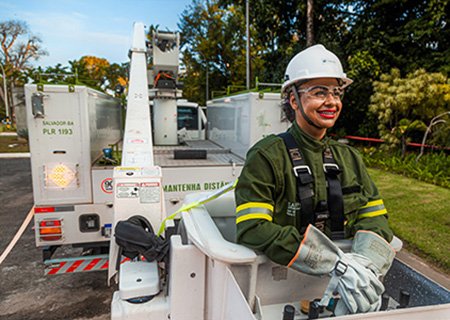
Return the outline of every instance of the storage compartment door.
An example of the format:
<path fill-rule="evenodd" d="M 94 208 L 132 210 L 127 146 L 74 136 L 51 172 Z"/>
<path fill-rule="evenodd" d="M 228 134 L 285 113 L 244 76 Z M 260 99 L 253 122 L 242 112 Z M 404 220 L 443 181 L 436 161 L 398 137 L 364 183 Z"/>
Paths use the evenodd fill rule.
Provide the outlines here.
<path fill-rule="evenodd" d="M 29 133 L 34 195 L 36 205 L 92 203 L 91 178 L 91 166 L 89 152 L 89 128 L 87 124 L 87 103 L 85 87 L 75 87 L 71 93 L 67 86 L 44 86 L 44 91 L 37 91 L 35 86 L 26 87 L 27 114 Z M 40 104 L 40 113 L 33 112 L 32 104 Z"/>

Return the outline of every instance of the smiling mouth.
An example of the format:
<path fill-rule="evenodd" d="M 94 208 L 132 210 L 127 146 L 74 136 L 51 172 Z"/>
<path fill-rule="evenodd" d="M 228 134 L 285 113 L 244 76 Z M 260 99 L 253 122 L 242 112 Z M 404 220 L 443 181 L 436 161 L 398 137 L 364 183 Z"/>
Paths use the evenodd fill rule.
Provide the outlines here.
<path fill-rule="evenodd" d="M 317 111 L 319 115 L 323 118 L 328 119 L 332 119 L 336 117 L 337 113 L 337 111 L 323 110 L 325 111 Z"/>

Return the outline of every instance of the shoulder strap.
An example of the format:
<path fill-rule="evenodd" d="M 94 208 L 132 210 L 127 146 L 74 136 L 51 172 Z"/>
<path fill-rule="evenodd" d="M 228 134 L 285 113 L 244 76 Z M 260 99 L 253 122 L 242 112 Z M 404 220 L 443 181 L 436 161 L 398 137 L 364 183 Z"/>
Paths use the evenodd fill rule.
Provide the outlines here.
<path fill-rule="evenodd" d="M 328 193 L 328 209 L 330 213 L 331 223 L 330 227 L 332 234 L 332 239 L 335 240 L 344 238 L 344 218 L 343 195 L 342 187 L 338 176 L 342 171 L 337 164 L 329 147 L 327 147 L 323 153 L 323 166 L 328 185 L 327 191 Z"/>
<path fill-rule="evenodd" d="M 291 160 L 293 167 L 294 174 L 297 179 L 297 192 L 301 206 L 301 214 L 296 215 L 296 225 L 300 232 L 303 233 L 309 224 L 314 224 L 315 220 L 314 214 L 313 201 L 314 192 L 312 183 L 314 181 L 311 170 L 306 163 L 302 154 L 293 136 L 289 132 L 285 132 L 277 135 L 282 138 L 284 142 Z"/>

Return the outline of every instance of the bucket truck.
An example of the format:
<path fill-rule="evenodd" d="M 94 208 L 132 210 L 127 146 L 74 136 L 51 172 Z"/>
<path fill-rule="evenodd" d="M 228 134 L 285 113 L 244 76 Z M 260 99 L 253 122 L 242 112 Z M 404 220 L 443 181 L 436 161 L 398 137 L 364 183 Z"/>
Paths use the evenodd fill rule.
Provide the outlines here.
<path fill-rule="evenodd" d="M 155 107 L 161 107 L 165 110 L 153 110 L 162 121 L 176 113 L 175 100 L 178 94 L 176 86 L 167 84 L 156 85 L 149 95 L 146 72 L 146 55 L 147 51 L 143 24 L 136 23 L 134 28 L 127 116 L 121 165 L 114 168 L 113 179 L 114 188 L 113 203 L 114 216 L 112 226 L 113 235 L 110 248 L 108 279 L 118 281 L 118 290 L 114 293 L 111 306 L 111 319 L 226 320 L 230 319 L 251 320 L 303 319 L 330 318 L 333 313 L 327 309 L 320 310 L 310 307 L 306 314 L 302 312 L 302 301 L 311 301 L 322 296 L 328 283 L 327 279 L 306 275 L 273 263 L 261 254 L 235 243 L 235 203 L 231 183 L 215 191 L 195 190 L 185 197 L 183 207 L 174 214 L 167 210 L 163 185 L 166 178 L 164 167 L 158 164 L 156 154 L 152 146 L 152 129 L 147 101 L 152 98 Z M 450 292 L 396 260 L 385 279 L 386 294 L 383 300 L 383 311 L 338 317 L 342 319 L 446 319 L 450 313 Z M 252 142 L 250 116 L 253 102 L 263 110 L 264 97 L 248 93 L 240 96 L 230 97 L 213 102 L 213 112 L 228 114 L 230 118 L 224 117 L 212 136 L 237 154 L 242 153 Z M 148 240 L 153 240 L 153 253 L 167 253 L 164 259 L 148 259 L 149 253 L 129 255 L 130 249 L 123 244 L 119 227 L 125 222 L 136 221 L 136 216 L 146 221 L 142 228 L 148 239 L 133 237 L 127 244 L 137 245 Z M 158 132 L 159 139 L 167 139 L 167 144 L 175 143 L 175 138 L 166 131 Z M 227 119 L 247 121 L 248 127 L 238 126 Z M 348 250 L 350 244 L 344 240 L 337 244 L 344 250 Z M 191 167 L 177 170 L 178 175 L 188 175 Z M 156 72 L 175 72 L 165 66 Z M 247 132 L 246 139 L 238 139 L 239 133 Z M 391 243 L 399 250 L 402 242 Z M 157 230 L 162 230 L 162 239 L 155 234 Z M 210 120 L 215 117 L 208 110 Z M 166 80 L 174 75 L 168 73 Z M 127 255 L 131 260 L 123 261 Z M 178 216 L 176 222 L 170 219 Z M 232 115 L 240 113 L 239 118 Z"/>

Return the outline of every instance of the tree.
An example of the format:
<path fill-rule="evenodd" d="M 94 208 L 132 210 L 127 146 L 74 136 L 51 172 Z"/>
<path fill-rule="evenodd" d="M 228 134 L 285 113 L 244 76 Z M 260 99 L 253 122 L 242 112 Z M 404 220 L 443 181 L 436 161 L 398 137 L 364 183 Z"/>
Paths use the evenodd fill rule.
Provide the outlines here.
<path fill-rule="evenodd" d="M 111 93 L 116 91 L 118 85 L 125 87 L 128 81 L 128 63 L 120 64 L 115 63 L 111 64 L 105 59 L 91 56 L 84 56 L 77 60 L 69 61 L 69 66 L 64 66 L 58 63 L 57 65 L 48 67 L 44 69 L 40 66 L 36 68 L 28 68 L 17 81 L 23 84 L 31 79 L 34 83 L 49 84 L 60 84 L 85 85 L 104 92 Z"/>
<path fill-rule="evenodd" d="M 368 103 L 373 92 L 372 85 L 372 81 L 379 78 L 381 74 L 381 68 L 379 64 L 367 50 L 357 52 L 350 56 L 348 61 L 347 76 L 355 81 L 349 86 L 344 97 L 344 112 L 342 112 L 338 122 L 335 127 L 336 132 L 344 132 L 351 135 L 374 136 L 378 134 L 377 125 L 377 119 L 375 115 L 368 111 Z M 358 126 L 353 125 L 358 123 Z"/>
<path fill-rule="evenodd" d="M 307 0 L 307 15 L 306 13 L 307 18 L 306 39 L 306 46 L 308 47 L 313 45 L 314 43 L 314 0 Z"/>
<path fill-rule="evenodd" d="M 40 38 L 32 34 L 26 22 L 18 20 L 8 20 L 10 21 L 0 22 L 0 39 L 2 58 L 4 64 L 16 70 L 22 70 L 30 66 L 30 62 L 33 60 L 38 60 L 42 55 L 46 55 L 47 53 L 41 46 L 42 42 Z"/>
<path fill-rule="evenodd" d="M 370 97 L 373 93 L 373 82 L 379 80 L 382 73 L 389 73 L 392 68 L 399 69 L 402 77 L 418 69 L 423 68 L 430 72 L 441 72 L 446 75 L 450 70 L 450 32 L 449 15 L 450 9 L 448 0 L 438 0 L 426 1 L 416 0 L 408 1 L 386 0 L 381 1 L 375 0 L 351 1 L 335 1 L 334 6 L 345 18 L 346 24 L 341 25 L 342 35 L 338 37 L 340 44 L 336 52 L 340 58 L 348 57 L 348 65 L 345 69 L 354 82 L 348 89 L 344 103 L 347 110 L 352 110 L 351 114 L 345 113 L 336 125 L 350 134 L 369 136 L 375 136 L 379 133 L 372 121 L 373 114 L 368 110 Z M 318 32 L 321 34 L 334 35 L 326 30 L 318 26 Z M 366 66 L 365 72 L 361 72 L 361 66 Z M 355 127 L 355 123 L 361 124 Z"/>
<path fill-rule="evenodd" d="M 31 61 L 36 60 L 47 53 L 42 47 L 42 42 L 40 38 L 32 34 L 26 22 L 19 20 L 8 20 L 0 22 L 0 62 L 3 66 L 6 74 L 7 82 L 9 86 L 7 94 L 9 98 L 8 101 L 11 101 L 11 87 L 15 85 L 22 72 L 29 68 Z M 5 92 L 3 92 L 3 84 L 0 90 L 0 97 L 4 105 L 5 102 Z"/>
<path fill-rule="evenodd" d="M 77 79 L 79 83 L 85 84 L 96 89 L 103 90 L 105 89 L 107 80 L 106 77 L 107 71 L 111 64 L 106 59 L 93 56 L 84 56 L 77 60 L 69 61 L 72 73 L 76 74 Z"/>
<path fill-rule="evenodd" d="M 245 87 L 245 29 L 244 8 L 231 4 L 225 8 L 220 8 L 217 1 L 209 1 L 195 0 L 182 14 L 178 25 L 181 32 L 181 48 L 183 53 L 182 64 L 187 68 L 183 79 L 185 87 L 184 93 L 187 98 L 204 104 L 206 96 L 206 82 L 208 82 L 208 92 L 225 90 L 228 85 Z M 257 72 L 261 68 L 262 62 L 257 53 L 259 47 L 253 43 L 251 47 L 252 72 Z"/>
<path fill-rule="evenodd" d="M 386 142 L 388 148 L 393 149 L 397 148 L 401 145 L 402 155 L 405 154 L 407 141 L 408 143 L 412 134 L 418 131 L 425 131 L 427 123 L 435 116 L 450 110 L 450 83 L 444 75 L 440 73 L 427 73 L 424 69 L 420 69 L 407 75 L 406 78 L 401 78 L 399 69 L 393 69 L 390 74 L 382 74 L 380 81 L 374 82 L 374 93 L 371 99 L 369 110 L 375 114 L 379 121 L 379 129 L 380 135 Z"/>
<path fill-rule="evenodd" d="M 398 68 L 404 75 L 423 67 L 430 72 L 448 72 L 450 68 L 450 26 L 448 22 L 450 10 L 450 2 L 446 0 L 434 0 L 428 1 L 416 0 L 408 1 L 386 0 L 366 0 L 364 1 L 348 1 L 354 14 L 349 35 L 345 44 L 350 52 L 366 50 L 376 59 L 382 68 L 382 72 L 388 73 L 391 68 Z"/>

